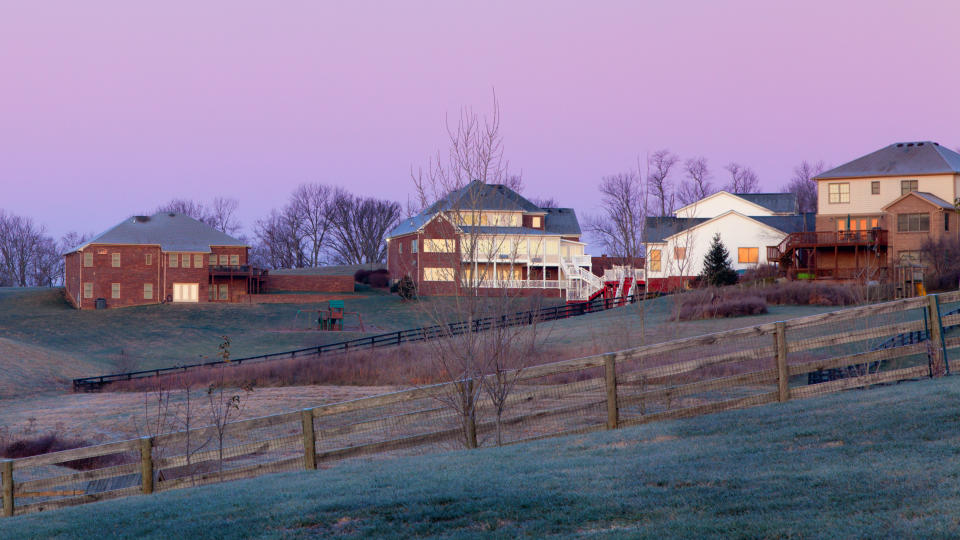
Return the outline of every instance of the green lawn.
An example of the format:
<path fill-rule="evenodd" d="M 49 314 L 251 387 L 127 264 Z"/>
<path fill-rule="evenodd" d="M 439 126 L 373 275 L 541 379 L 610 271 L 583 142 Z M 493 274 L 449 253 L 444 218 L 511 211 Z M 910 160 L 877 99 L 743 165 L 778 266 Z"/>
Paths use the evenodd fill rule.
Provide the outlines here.
<path fill-rule="evenodd" d="M 957 537 L 960 533 L 960 493 L 957 489 L 960 417 L 955 408 L 960 394 L 960 378 L 945 378 L 842 393 L 824 397 L 583 436 L 552 439 L 511 447 L 388 460 L 356 461 L 326 470 L 288 474 L 106 502 L 0 521 L 0 536 L 7 538 L 79 538 L 94 533 L 118 537 L 273 538 L 341 536 L 354 537 L 568 537 L 729 538 L 855 538 Z"/>
<path fill-rule="evenodd" d="M 137 367 L 154 368 L 213 359 L 223 335 L 231 337 L 233 357 L 239 357 L 306 347 L 416 326 L 424 318 L 394 295 L 375 290 L 355 294 L 346 300 L 346 310 L 361 313 L 367 333 L 305 331 L 316 317 L 316 309 L 326 307 L 326 303 L 306 304 L 211 304 L 183 305 L 167 304 L 105 310 L 75 310 L 66 303 L 60 289 L 8 289 L 0 289 L 0 336 L 27 344 L 43 347 L 103 366 L 103 372 L 115 372 L 120 351 L 133 358 Z M 348 318 L 347 329 L 358 329 L 354 318 Z"/>

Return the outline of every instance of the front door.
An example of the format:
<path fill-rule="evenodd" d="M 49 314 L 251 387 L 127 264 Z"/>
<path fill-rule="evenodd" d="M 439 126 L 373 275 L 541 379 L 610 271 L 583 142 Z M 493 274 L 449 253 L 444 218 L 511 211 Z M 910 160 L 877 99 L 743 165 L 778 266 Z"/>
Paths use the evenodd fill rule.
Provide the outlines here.
<path fill-rule="evenodd" d="M 198 296 L 199 284 L 193 283 L 173 283 L 173 302 L 187 302 L 194 303 L 198 302 Z"/>

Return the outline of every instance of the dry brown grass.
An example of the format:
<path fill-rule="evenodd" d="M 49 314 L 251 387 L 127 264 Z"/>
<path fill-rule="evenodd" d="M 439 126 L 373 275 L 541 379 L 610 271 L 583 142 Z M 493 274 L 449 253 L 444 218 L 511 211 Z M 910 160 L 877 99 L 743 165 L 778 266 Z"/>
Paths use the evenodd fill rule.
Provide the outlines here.
<path fill-rule="evenodd" d="M 26 344 L 0 336 L 0 371 L 3 375 L 0 379 L 0 399 L 4 399 L 37 392 L 69 389 L 72 377 L 81 377 L 93 372 L 99 372 L 102 368 L 68 355 L 41 347 Z"/>

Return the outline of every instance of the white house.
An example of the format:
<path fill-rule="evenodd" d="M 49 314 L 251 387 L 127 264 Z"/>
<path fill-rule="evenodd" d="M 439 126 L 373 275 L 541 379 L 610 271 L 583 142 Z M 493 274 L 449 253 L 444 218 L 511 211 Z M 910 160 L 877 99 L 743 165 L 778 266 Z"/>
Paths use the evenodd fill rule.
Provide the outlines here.
<path fill-rule="evenodd" d="M 730 254 L 733 268 L 739 272 L 768 263 L 766 247 L 778 245 L 789 233 L 815 230 L 815 214 L 798 214 L 796 195 L 787 193 L 735 194 L 721 191 L 677 210 L 672 217 L 653 217 L 646 220 L 647 290 L 670 290 L 686 286 L 701 273 L 704 260 L 714 235 L 719 234 L 722 242 Z"/>

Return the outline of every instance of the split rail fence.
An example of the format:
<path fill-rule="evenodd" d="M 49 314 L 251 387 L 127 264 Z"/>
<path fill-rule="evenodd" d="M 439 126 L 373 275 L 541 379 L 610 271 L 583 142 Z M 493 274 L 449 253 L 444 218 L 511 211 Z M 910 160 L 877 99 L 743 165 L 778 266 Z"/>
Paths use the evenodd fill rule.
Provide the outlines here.
<path fill-rule="evenodd" d="M 135 494 L 144 494 L 283 471 L 323 468 L 344 460 L 419 454 L 468 447 L 517 443 L 555 436 L 592 432 L 809 397 L 866 386 L 948 374 L 950 360 L 960 353 L 960 292 L 956 292 L 872 305 L 531 367 L 504 374 L 514 384 L 499 413 L 485 390 L 488 379 L 439 384 L 227 424 L 221 434 L 214 426 L 0 462 L 3 492 L 3 516 L 17 515 Z M 451 406 L 460 403 L 466 392 L 480 396 L 473 411 Z"/>

